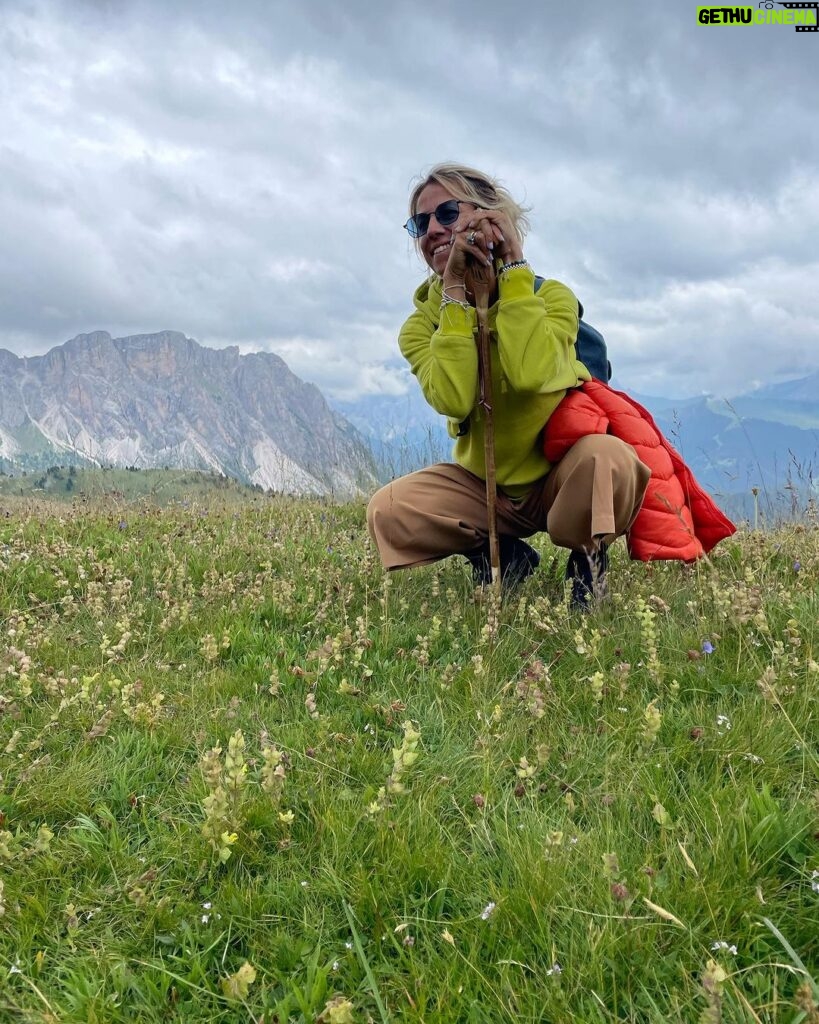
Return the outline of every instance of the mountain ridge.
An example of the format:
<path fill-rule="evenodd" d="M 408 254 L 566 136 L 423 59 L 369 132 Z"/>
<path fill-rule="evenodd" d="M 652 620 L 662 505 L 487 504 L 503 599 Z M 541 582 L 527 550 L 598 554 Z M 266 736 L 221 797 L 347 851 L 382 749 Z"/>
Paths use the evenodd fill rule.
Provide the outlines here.
<path fill-rule="evenodd" d="M 40 356 L 18 356 L 0 349 L 0 471 L 41 468 L 56 462 L 148 468 L 166 465 L 215 471 L 267 489 L 299 493 L 353 495 L 371 489 L 376 479 L 376 468 L 366 442 L 349 422 L 329 407 L 319 389 L 295 376 L 280 357 L 272 353 L 241 354 L 236 346 L 220 349 L 205 347 L 175 330 L 113 338 L 106 330 L 80 334 Z"/>

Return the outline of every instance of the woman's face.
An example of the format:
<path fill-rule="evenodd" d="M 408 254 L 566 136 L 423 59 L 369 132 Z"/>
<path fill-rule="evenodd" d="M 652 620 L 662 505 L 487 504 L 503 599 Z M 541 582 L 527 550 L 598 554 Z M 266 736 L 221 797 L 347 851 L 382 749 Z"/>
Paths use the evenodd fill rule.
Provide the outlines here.
<path fill-rule="evenodd" d="M 450 253 L 450 241 L 455 225 L 443 226 L 439 224 L 434 214 L 435 209 L 442 203 L 455 198 L 446 188 L 434 181 L 423 188 L 418 197 L 415 214 L 431 213 L 427 233 L 418 240 L 421 253 L 428 266 L 439 276 L 443 276 Z M 472 209 L 471 204 L 464 204 L 464 211 Z"/>

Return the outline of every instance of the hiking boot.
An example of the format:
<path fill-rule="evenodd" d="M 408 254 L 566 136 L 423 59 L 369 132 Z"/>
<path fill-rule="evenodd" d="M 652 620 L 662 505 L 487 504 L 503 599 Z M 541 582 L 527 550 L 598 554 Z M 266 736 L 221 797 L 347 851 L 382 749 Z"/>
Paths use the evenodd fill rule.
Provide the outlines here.
<path fill-rule="evenodd" d="M 499 549 L 502 586 L 507 589 L 516 587 L 532 574 L 540 563 L 540 555 L 529 545 L 519 538 L 502 536 L 499 539 Z M 474 586 L 489 586 L 492 581 L 489 544 L 488 539 L 481 547 L 465 555 L 472 567 Z"/>
<path fill-rule="evenodd" d="M 607 596 L 607 584 L 606 575 L 608 564 L 607 545 L 601 541 L 597 547 L 589 552 L 582 550 L 571 550 L 567 564 L 565 577 L 571 584 L 570 609 L 587 613 Z"/>

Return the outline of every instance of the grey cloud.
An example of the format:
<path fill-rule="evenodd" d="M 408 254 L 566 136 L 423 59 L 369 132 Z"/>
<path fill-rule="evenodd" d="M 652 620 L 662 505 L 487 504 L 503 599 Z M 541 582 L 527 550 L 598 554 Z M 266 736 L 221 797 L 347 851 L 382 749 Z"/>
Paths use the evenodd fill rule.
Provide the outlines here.
<path fill-rule="evenodd" d="M 819 215 L 816 180 L 819 116 L 813 111 L 817 40 L 786 29 L 713 29 L 695 25 L 695 7 L 595 2 L 516 12 L 488 2 L 402 3 L 377 12 L 370 3 L 201 3 L 190 9 L 139 0 L 129 4 L 75 3 L 13 4 L 0 34 L 0 106 L 11 115 L 0 157 L 0 344 L 34 352 L 97 326 L 121 335 L 170 326 L 208 342 L 276 349 L 301 374 L 338 393 L 406 383 L 394 340 L 423 270 L 401 231 L 410 178 L 437 159 L 460 158 L 497 173 L 534 207 L 528 253 L 538 272 L 568 280 L 619 351 L 618 365 L 671 391 L 694 393 L 716 377 L 742 378 L 748 352 L 775 377 L 819 366 L 817 309 L 809 288 L 794 305 L 785 288 L 813 258 Z M 707 370 L 696 361 L 705 337 L 727 356 Z"/>

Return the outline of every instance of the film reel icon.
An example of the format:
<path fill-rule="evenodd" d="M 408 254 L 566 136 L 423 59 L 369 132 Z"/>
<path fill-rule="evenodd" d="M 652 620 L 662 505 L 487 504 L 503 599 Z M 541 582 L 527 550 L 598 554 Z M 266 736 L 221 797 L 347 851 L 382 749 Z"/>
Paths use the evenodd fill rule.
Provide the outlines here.
<path fill-rule="evenodd" d="M 778 0 L 779 5 L 790 10 L 800 10 L 811 9 L 815 12 L 814 17 L 815 24 L 809 25 L 804 25 L 798 24 L 794 26 L 796 32 L 819 32 L 819 2 L 812 0 L 812 2 L 795 2 Z"/>

